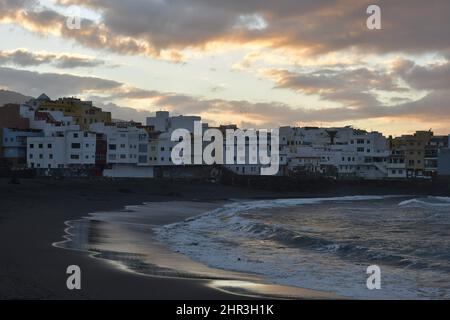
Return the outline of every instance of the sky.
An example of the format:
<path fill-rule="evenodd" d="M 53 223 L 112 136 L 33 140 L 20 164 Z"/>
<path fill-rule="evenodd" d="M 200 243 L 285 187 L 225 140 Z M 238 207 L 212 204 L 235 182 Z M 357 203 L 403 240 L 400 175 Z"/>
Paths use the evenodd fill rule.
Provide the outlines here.
<path fill-rule="evenodd" d="M 44 92 L 52 98 L 73 96 L 94 101 L 97 106 L 112 112 L 116 119 L 142 121 L 159 110 L 167 110 L 174 114 L 199 115 L 211 125 L 235 123 L 244 128 L 270 128 L 284 125 L 307 126 L 351 126 L 368 130 L 380 131 L 387 135 L 397 135 L 432 129 L 437 134 L 450 134 L 450 0 L 268 0 L 12 0 L 0 0 L 0 88 L 36 97 Z M 367 26 L 367 7 L 375 3 L 381 10 L 381 29 L 370 30 Z M 80 17 L 80 29 L 69 28 L 66 23 Z"/>

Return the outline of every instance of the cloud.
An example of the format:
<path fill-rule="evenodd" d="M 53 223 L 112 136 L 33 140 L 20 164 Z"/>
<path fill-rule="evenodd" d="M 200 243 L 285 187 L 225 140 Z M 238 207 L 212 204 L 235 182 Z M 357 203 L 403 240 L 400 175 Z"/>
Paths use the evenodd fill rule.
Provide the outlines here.
<path fill-rule="evenodd" d="M 281 88 L 290 89 L 300 93 L 318 95 L 324 100 L 340 102 L 351 107 L 375 106 L 380 104 L 373 90 L 404 92 L 406 89 L 399 86 L 396 77 L 384 71 L 371 70 L 366 68 L 359 68 L 355 69 L 321 69 L 310 72 L 294 72 L 283 70 L 272 69 L 263 71 L 262 74 L 268 78 L 274 80 L 276 88 Z"/>
<path fill-rule="evenodd" d="M 413 61 L 404 59 L 397 62 L 394 67 L 399 76 L 413 88 L 419 90 L 449 90 L 450 86 L 450 61 L 448 60 L 444 63 L 439 63 L 429 64 L 424 66 L 418 65 Z"/>
<path fill-rule="evenodd" d="M 100 66 L 105 64 L 105 62 L 100 60 L 88 57 L 77 56 L 65 54 L 41 53 L 34 53 L 24 49 L 19 49 L 12 51 L 0 51 L 0 65 L 14 65 L 24 67 L 44 65 L 44 64 L 51 65 L 57 68 L 63 69 L 84 68 L 88 68 Z"/>
<path fill-rule="evenodd" d="M 215 124 L 223 124 L 233 122 L 239 125 L 250 125 L 264 128 L 285 125 L 292 125 L 299 122 L 306 123 L 323 122 L 328 123 L 383 118 L 406 118 L 435 121 L 443 121 L 450 118 L 449 108 L 450 94 L 447 90 L 433 91 L 420 100 L 403 103 L 393 106 L 376 105 L 372 106 L 348 106 L 332 108 L 314 109 L 309 109 L 302 106 L 292 106 L 276 102 L 255 103 L 243 100 L 208 99 L 188 95 L 136 88 L 120 82 L 105 79 L 64 74 L 48 73 L 41 73 L 0 67 L 0 86 L 30 95 L 36 96 L 44 92 L 55 98 L 66 95 L 78 95 L 89 96 L 98 104 L 113 112 L 113 117 L 118 119 L 141 121 L 152 112 L 163 108 L 177 114 L 198 114 L 207 119 L 213 119 Z M 137 110 L 133 108 L 121 107 L 116 101 L 142 100 L 149 106 L 149 110 Z M 333 88 L 333 81 L 329 81 L 326 87 Z M 310 82 L 308 88 L 315 88 L 314 82 Z M 380 84 L 381 89 L 387 84 Z"/>
<path fill-rule="evenodd" d="M 406 52 L 415 54 L 450 50 L 450 37 L 448 37 L 450 4 L 449 0 L 399 0 L 395 1 L 379 0 L 286 0 L 272 1 L 248 0 L 188 0 L 156 1 L 136 0 L 132 1 L 112 0 L 58 0 L 61 6 L 78 5 L 98 12 L 101 16 L 99 22 L 83 18 L 81 30 L 68 30 L 65 26 L 65 16 L 47 8 L 42 9 L 33 1 L 10 1 L 0 0 L 0 19 L 7 22 L 13 22 L 40 33 L 55 33 L 92 48 L 109 50 L 123 54 L 141 54 L 175 60 L 183 59 L 182 50 L 192 48 L 203 49 L 212 44 L 223 43 L 227 45 L 257 44 L 264 47 L 279 48 L 294 48 L 304 55 L 315 55 L 344 50 L 353 50 L 373 53 Z M 368 30 L 366 26 L 368 4 L 378 4 L 382 11 L 382 30 Z"/>
<path fill-rule="evenodd" d="M 27 95 L 36 96 L 44 92 L 48 93 L 50 96 L 57 97 L 67 95 L 77 95 L 89 92 L 105 92 L 120 88 L 122 84 L 118 82 L 94 77 L 86 77 L 67 74 L 47 73 L 41 73 L 4 67 L 0 67 L 0 85 L 4 86 L 12 90 L 27 94 Z"/>

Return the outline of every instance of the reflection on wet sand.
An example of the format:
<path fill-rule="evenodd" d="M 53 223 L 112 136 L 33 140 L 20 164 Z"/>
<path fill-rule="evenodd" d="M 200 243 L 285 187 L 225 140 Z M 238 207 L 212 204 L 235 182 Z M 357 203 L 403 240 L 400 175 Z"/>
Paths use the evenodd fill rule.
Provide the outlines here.
<path fill-rule="evenodd" d="M 161 277 L 184 278 L 205 281 L 206 285 L 228 293 L 258 297 L 291 298 L 333 298 L 331 294 L 310 290 L 264 283 L 263 279 L 256 275 L 221 270 L 212 268 L 197 262 L 182 254 L 171 251 L 163 245 L 154 240 L 153 236 L 151 220 L 147 205 L 144 211 L 144 207 L 134 206 L 120 212 L 94 214 L 81 220 L 67 222 L 66 240 L 55 244 L 55 246 L 68 249 L 91 252 L 93 257 L 104 259 L 120 269 L 140 275 Z M 172 210 L 178 208 L 186 215 L 192 216 L 184 205 L 175 206 L 171 204 Z M 211 204 L 205 206 L 205 210 L 210 209 Z M 197 211 L 200 205 L 196 204 Z"/>

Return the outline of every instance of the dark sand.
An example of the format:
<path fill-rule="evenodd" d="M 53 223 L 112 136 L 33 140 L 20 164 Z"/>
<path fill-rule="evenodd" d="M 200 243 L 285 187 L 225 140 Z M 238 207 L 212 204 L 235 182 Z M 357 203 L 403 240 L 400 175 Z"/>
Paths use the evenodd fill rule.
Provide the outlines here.
<path fill-rule="evenodd" d="M 0 299 L 234 299 L 238 297 L 207 287 L 203 280 L 186 280 L 137 276 L 112 267 L 107 261 L 92 258 L 86 253 L 52 247 L 52 243 L 61 241 L 64 234 L 64 221 L 78 219 L 92 212 L 121 209 L 125 205 L 139 204 L 143 202 L 181 200 L 238 198 L 273 197 L 278 195 L 270 192 L 248 191 L 244 189 L 199 183 L 175 183 L 151 180 L 131 181 L 87 181 L 21 180 L 19 185 L 8 184 L 9 179 L 0 179 Z M 66 267 L 73 264 L 79 265 L 82 271 L 82 291 L 69 291 L 66 287 Z"/>
<path fill-rule="evenodd" d="M 205 299 L 235 299 L 240 297 L 208 287 L 206 281 L 148 277 L 136 275 L 113 267 L 107 261 L 90 257 L 88 253 L 66 250 L 52 246 L 52 243 L 63 240 L 65 221 L 78 219 L 92 212 L 118 210 L 127 205 L 140 204 L 144 202 L 189 201 L 195 200 L 214 201 L 236 198 L 252 199 L 315 196 L 320 197 L 342 195 L 367 194 L 390 194 L 399 193 L 398 189 L 388 190 L 384 187 L 376 188 L 356 188 L 335 190 L 324 194 L 311 194 L 288 192 L 281 193 L 197 182 L 174 182 L 159 180 L 128 180 L 114 181 L 64 180 L 64 181 L 40 179 L 21 180 L 19 184 L 8 184 L 9 179 L 0 179 L 0 299 Z M 82 272 L 82 291 L 69 291 L 66 287 L 66 267 L 73 264 L 80 265 Z"/>

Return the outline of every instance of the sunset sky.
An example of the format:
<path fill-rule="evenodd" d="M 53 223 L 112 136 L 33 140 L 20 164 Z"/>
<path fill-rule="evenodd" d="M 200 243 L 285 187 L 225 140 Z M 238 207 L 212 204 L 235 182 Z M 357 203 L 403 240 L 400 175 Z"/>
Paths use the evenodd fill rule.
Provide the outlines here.
<path fill-rule="evenodd" d="M 270 127 L 282 125 L 353 126 L 395 135 L 430 129 L 439 134 L 450 134 L 450 1 L 446 0 L 333 0 L 103 0 L 0 0 L 0 87 L 36 97 L 44 91 L 52 98 L 71 95 L 95 101 L 96 105 L 112 112 L 114 118 L 141 121 L 157 110 L 169 110 L 176 114 L 199 114 L 212 125 L 234 123 L 244 127 Z M 380 5 L 382 15 L 382 30 L 369 30 L 366 26 L 366 9 L 371 4 Z M 67 17 L 79 13 L 82 18 L 80 30 L 72 30 L 66 27 Z"/>

